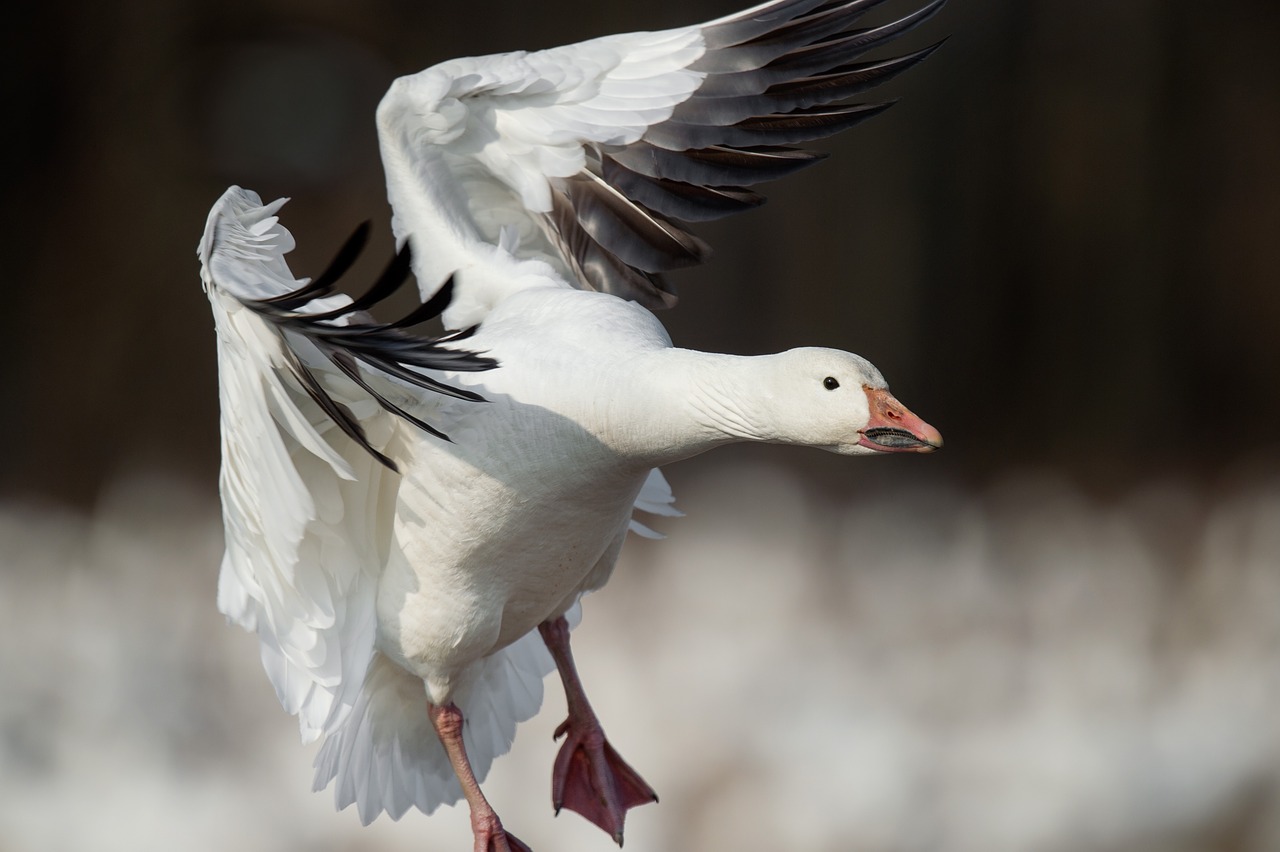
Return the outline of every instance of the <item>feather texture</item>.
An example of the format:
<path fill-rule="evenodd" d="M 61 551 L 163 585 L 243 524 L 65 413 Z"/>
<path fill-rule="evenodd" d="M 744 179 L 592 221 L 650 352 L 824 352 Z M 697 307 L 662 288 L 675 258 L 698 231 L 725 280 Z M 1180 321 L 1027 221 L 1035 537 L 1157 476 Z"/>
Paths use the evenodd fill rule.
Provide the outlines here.
<path fill-rule="evenodd" d="M 652 309 L 674 305 L 674 289 L 656 275 L 705 261 L 711 250 L 683 225 L 758 207 L 764 198 L 746 188 L 803 168 L 821 157 L 789 146 L 823 138 L 883 112 L 891 104 L 845 102 L 926 59 L 938 45 L 879 60 L 864 57 L 934 16 L 946 0 L 933 0 L 879 26 L 857 28 L 860 18 L 886 0 L 777 0 L 700 26 L 606 37 L 545 51 L 453 60 L 396 81 L 379 107 L 378 128 L 398 238 L 431 242 L 432 254 L 417 253 L 414 269 L 427 287 L 460 269 L 460 287 L 480 293 L 444 316 L 450 328 L 475 324 L 503 296 L 533 280 L 512 271 L 520 260 L 549 263 L 560 286 L 586 287 L 632 299 Z M 517 239 L 503 243 L 499 234 L 506 227 Z"/>
<path fill-rule="evenodd" d="M 223 459 L 221 479 L 226 547 L 219 583 L 218 607 L 232 620 L 259 635 L 263 663 L 285 710 L 298 716 L 304 742 L 340 725 L 354 703 L 374 644 L 375 622 L 373 605 L 380 543 L 376 515 L 394 493 L 395 479 L 363 446 L 386 447 L 396 427 L 389 416 L 338 374 L 315 379 L 323 394 L 360 425 L 363 442 L 338 429 L 315 398 L 299 385 L 297 369 L 306 360 L 313 366 L 323 361 L 303 337 L 290 337 L 245 304 L 299 290 L 283 259 L 294 243 L 275 215 L 283 201 L 264 206 L 256 195 L 232 187 L 214 207 L 199 252 L 218 337 Z M 343 307 L 345 297 L 316 297 L 311 302 L 318 311 Z"/>
<path fill-rule="evenodd" d="M 375 654 L 348 723 L 325 741 L 316 757 L 313 789 L 319 792 L 335 781 L 335 804 L 340 810 L 354 804 L 363 824 L 370 824 L 382 811 L 397 820 L 412 806 L 429 815 L 440 806 L 454 804 L 462 799 L 462 790 L 428 716 L 421 681 L 379 653 Z M 544 677 L 556 668 L 538 633 L 532 632 L 482 661 L 470 682 L 454 700 L 465 717 L 464 744 L 477 779 L 484 780 L 495 759 L 510 751 L 518 724 L 533 717 L 542 705 Z M 572 628 L 581 620 L 581 606 L 576 603 L 565 615 Z"/>
<path fill-rule="evenodd" d="M 659 469 L 655 468 L 651 470 L 635 502 L 635 510 L 664 517 L 681 517 L 684 513 L 674 507 L 675 499 L 669 484 Z M 646 538 L 659 539 L 666 537 L 632 517 L 629 527 L 630 531 Z"/>
<path fill-rule="evenodd" d="M 387 395 L 374 388 L 359 369 L 359 362 L 409 385 L 472 402 L 484 401 L 479 394 L 446 384 L 421 372 L 427 370 L 481 371 L 496 367 L 496 361 L 466 350 L 447 346 L 459 338 L 456 334 L 434 339 L 408 334 L 405 327 L 437 318 L 452 298 L 452 280 L 446 280 L 433 297 L 401 319 L 388 323 L 376 323 L 365 312 L 393 295 L 405 284 L 410 268 L 410 248 L 404 245 L 374 284 L 360 298 L 337 297 L 338 306 L 316 310 L 317 301 L 331 295 L 333 285 L 349 267 L 367 239 L 367 222 L 347 241 L 324 274 L 300 288 L 267 298 L 243 300 L 243 304 L 285 331 L 305 338 L 337 369 L 385 409 L 431 434 L 448 441 L 447 435 L 390 400 Z M 289 347 L 284 348 L 285 360 L 301 387 L 343 432 L 390 469 L 396 470 L 395 463 L 371 446 L 360 424 L 347 407 L 329 395 L 314 374 Z"/>
<path fill-rule="evenodd" d="M 403 408 L 445 418 L 450 398 L 410 375 L 401 386 L 385 376 L 374 358 L 365 362 L 376 369 L 353 372 L 361 344 L 405 370 L 436 354 L 452 365 L 456 350 L 431 348 L 469 338 L 472 328 L 435 341 L 405 333 L 388 334 L 439 313 L 449 297 L 448 289 L 397 322 L 378 324 L 360 312 L 400 286 L 403 260 L 357 300 L 333 293 L 332 286 L 350 266 L 364 240 L 362 229 L 340 250 L 328 271 L 311 282 L 295 280 L 284 261 L 294 239 L 275 217 L 284 200 L 264 205 L 256 194 L 232 186 L 214 206 L 198 251 L 217 332 L 222 416 L 222 492 L 226 546 L 218 586 L 218 607 L 230 620 L 257 634 L 263 666 L 285 711 L 297 716 L 304 743 L 324 737 L 316 762 L 315 788 L 333 783 L 338 807 L 354 806 L 365 824 L 384 812 L 397 819 L 413 806 L 427 812 L 458 800 L 462 792 L 428 717 L 424 681 L 377 651 L 377 584 L 385 568 L 402 477 L 381 461 L 400 455 L 405 425 L 420 419 Z M 466 715 L 465 744 L 479 778 L 512 744 L 518 723 L 532 717 L 542 704 L 542 678 L 555 668 L 536 630 L 477 662 L 454 699 Z M 637 511 L 676 515 L 667 483 L 655 469 L 635 502 Z M 360 430 L 357 438 L 332 414 L 335 409 Z M 566 615 L 575 626 L 581 611 L 575 603 Z M 637 534 L 653 534 L 634 521 Z"/>
<path fill-rule="evenodd" d="M 699 26 L 612 36 L 545 51 L 453 60 L 394 82 L 378 109 L 377 122 L 399 252 L 370 289 L 353 299 L 334 290 L 368 237 L 361 227 L 313 282 L 296 280 L 284 260 L 294 241 L 275 217 L 281 206 L 233 186 L 214 207 L 198 250 L 218 335 L 223 453 L 221 483 L 227 544 L 219 581 L 218 607 L 232 620 L 258 635 L 263 665 L 285 710 L 298 716 L 303 740 L 325 738 L 316 760 L 315 789 L 333 784 L 338 807 L 354 805 L 362 821 L 456 802 L 462 792 L 428 717 L 428 700 L 462 709 L 466 752 L 479 779 L 541 705 L 543 676 L 554 668 L 535 625 L 566 610 L 576 624 L 579 596 L 607 582 L 627 531 L 658 538 L 635 514 L 680 515 L 662 473 L 644 468 L 731 440 L 778 440 L 861 453 L 845 412 L 829 421 L 805 415 L 782 432 L 703 390 L 716 404 L 653 419 L 653 400 L 613 392 L 640 359 L 680 373 L 687 394 L 711 385 L 750 390 L 758 370 L 789 388 L 797 362 L 823 364 L 817 376 L 849 373 L 851 387 L 883 387 L 877 372 L 857 356 L 816 349 L 759 361 L 670 350 L 670 339 L 647 310 L 573 288 L 598 290 L 657 309 L 676 302 L 663 273 L 705 261 L 711 250 L 687 226 L 761 205 L 755 186 L 814 164 L 822 155 L 792 147 L 839 131 L 882 112 L 889 104 L 848 101 L 926 59 L 935 47 L 881 59 L 869 54 L 934 16 L 945 0 L 928 0 L 887 24 L 858 28 L 860 17 L 885 0 L 775 0 Z M 404 284 L 413 269 L 423 302 L 403 317 L 383 323 L 367 314 Z M 434 338 L 413 333 L 413 326 L 440 314 L 450 334 Z M 591 420 L 603 411 L 624 425 L 614 433 Z M 505 373 L 492 358 L 469 344 L 512 358 Z M 921 420 L 921 448 L 941 442 Z M 454 428 L 459 444 L 440 442 Z"/>

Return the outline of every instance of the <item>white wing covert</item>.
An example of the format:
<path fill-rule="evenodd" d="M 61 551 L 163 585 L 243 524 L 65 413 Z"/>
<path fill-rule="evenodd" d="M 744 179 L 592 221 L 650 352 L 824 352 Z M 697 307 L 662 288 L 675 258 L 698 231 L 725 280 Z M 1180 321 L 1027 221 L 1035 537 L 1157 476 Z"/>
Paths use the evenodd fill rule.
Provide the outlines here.
<path fill-rule="evenodd" d="M 312 282 L 294 280 L 284 259 L 294 240 L 275 215 L 285 200 L 263 205 L 258 195 L 232 186 L 213 207 L 198 252 L 217 330 L 223 463 L 221 478 L 226 546 L 219 582 L 218 609 L 260 639 L 263 663 L 285 709 L 298 717 L 305 742 L 339 725 L 358 695 L 373 649 L 375 632 L 374 591 L 385 554 L 399 477 L 389 456 L 402 417 L 431 428 L 396 405 L 410 385 L 469 397 L 410 370 L 415 365 L 484 370 L 493 362 L 371 321 L 359 311 L 402 283 L 408 257 L 392 264 L 370 293 L 359 299 L 330 294 L 332 283 L 349 265 L 362 240 L 350 241 L 329 272 Z"/>
<path fill-rule="evenodd" d="M 449 328 L 474 324 L 510 289 L 547 281 L 609 292 L 656 309 L 674 304 L 676 295 L 660 274 L 705 261 L 710 251 L 685 225 L 756 207 L 765 200 L 747 187 L 797 171 L 823 156 L 788 146 L 825 137 L 885 110 L 890 104 L 841 103 L 925 59 L 938 45 L 888 59 L 857 60 L 931 17 L 946 0 L 936 0 L 884 25 L 854 30 L 855 21 L 885 0 L 776 0 L 700 26 L 611 36 L 544 51 L 452 60 L 395 81 L 378 109 L 378 128 L 397 238 L 431 242 L 432 255 L 418 254 L 414 266 L 425 295 L 456 270 L 465 291 L 444 318 Z"/>
<path fill-rule="evenodd" d="M 675 507 L 675 498 L 665 477 L 658 468 L 653 468 L 649 473 L 635 501 L 634 511 L 666 517 L 682 517 L 684 513 Z M 636 518 L 634 512 L 629 524 L 629 530 L 644 538 L 661 539 L 664 535 L 652 529 Z"/>

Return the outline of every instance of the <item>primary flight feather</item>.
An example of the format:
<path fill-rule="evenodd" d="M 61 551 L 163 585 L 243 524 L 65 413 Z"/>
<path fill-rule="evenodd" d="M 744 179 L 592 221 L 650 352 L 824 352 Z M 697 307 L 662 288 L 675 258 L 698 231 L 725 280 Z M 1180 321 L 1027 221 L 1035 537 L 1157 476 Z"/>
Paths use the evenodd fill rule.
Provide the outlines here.
<path fill-rule="evenodd" d="M 809 445 L 848 455 L 934 450 L 942 438 L 889 394 L 879 371 L 857 355 L 814 347 L 752 358 L 676 349 L 651 310 L 675 303 L 664 273 L 705 260 L 709 250 L 687 224 L 752 208 L 763 200 L 750 187 L 812 163 L 817 156 L 788 146 L 837 132 L 885 108 L 843 101 L 925 58 L 932 48 L 889 59 L 864 55 L 933 15 L 941 0 L 880 26 L 856 28 L 859 16 L 883 0 L 776 0 L 700 26 L 607 37 L 553 50 L 454 60 L 393 82 L 376 115 L 399 253 L 372 287 L 354 300 L 333 289 L 364 241 L 360 231 L 316 281 L 296 280 L 285 263 L 293 239 L 276 217 L 281 205 L 234 186 L 214 205 L 198 252 L 218 334 L 223 444 L 222 488 L 227 544 L 219 585 L 219 608 L 260 639 L 263 663 L 285 709 L 298 716 L 304 740 L 322 738 L 315 787 L 334 783 L 339 807 L 355 804 L 363 821 L 468 799 L 477 850 L 526 849 L 501 823 L 478 783 L 541 703 L 543 675 L 559 669 L 570 707 L 553 776 L 553 804 L 579 812 L 621 842 L 625 812 L 657 796 L 607 742 L 574 669 L 568 639 L 582 595 L 606 583 L 628 530 L 653 535 L 635 513 L 677 514 L 659 466 L 735 440 Z M 398 321 L 381 322 L 368 313 L 403 283 L 411 265 L 423 305 Z M 433 338 L 412 329 L 438 313 L 448 333 Z"/>

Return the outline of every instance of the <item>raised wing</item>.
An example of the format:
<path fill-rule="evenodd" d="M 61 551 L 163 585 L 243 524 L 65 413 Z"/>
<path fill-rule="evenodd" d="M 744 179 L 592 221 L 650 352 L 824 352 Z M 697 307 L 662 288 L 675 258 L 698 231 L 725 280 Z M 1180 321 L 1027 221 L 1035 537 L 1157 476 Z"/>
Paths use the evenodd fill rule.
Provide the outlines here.
<path fill-rule="evenodd" d="M 395 81 L 379 108 L 378 125 L 397 237 L 423 243 L 415 268 L 426 295 L 456 270 L 468 292 L 445 317 L 451 328 L 480 321 L 487 309 L 526 277 L 487 269 L 505 262 L 498 254 L 547 263 L 565 283 L 601 290 L 656 308 L 674 305 L 676 295 L 660 274 L 704 261 L 710 250 L 685 225 L 753 208 L 764 200 L 748 187 L 802 169 L 822 156 L 792 147 L 848 128 L 890 106 L 844 102 L 926 58 L 938 45 L 888 59 L 865 59 L 864 55 L 929 19 L 946 0 L 934 0 L 902 17 L 874 27 L 854 28 L 861 16 L 885 0 L 774 0 L 742 13 L 693 27 L 611 36 L 546 51 L 454 60 Z"/>
<path fill-rule="evenodd" d="M 275 217 L 284 200 L 264 206 L 257 195 L 232 186 L 213 207 L 198 252 L 217 331 L 223 457 L 221 479 L 226 546 L 219 582 L 218 604 L 223 614 L 259 636 L 263 662 L 285 710 L 298 715 L 304 741 L 333 730 L 353 707 L 372 654 L 375 631 L 374 592 L 384 558 L 399 479 L 390 456 L 401 423 L 407 419 L 431 428 L 403 409 L 412 402 L 420 413 L 450 388 L 414 371 L 418 367 L 482 369 L 493 363 L 436 341 L 413 337 L 400 330 L 404 322 L 426 318 L 420 310 L 399 323 L 378 324 L 362 312 L 403 282 L 404 260 L 397 261 L 366 296 L 357 299 L 331 294 L 332 283 L 352 261 L 361 239 L 349 243 L 328 273 L 311 282 L 295 280 L 283 259 L 294 239 Z"/>

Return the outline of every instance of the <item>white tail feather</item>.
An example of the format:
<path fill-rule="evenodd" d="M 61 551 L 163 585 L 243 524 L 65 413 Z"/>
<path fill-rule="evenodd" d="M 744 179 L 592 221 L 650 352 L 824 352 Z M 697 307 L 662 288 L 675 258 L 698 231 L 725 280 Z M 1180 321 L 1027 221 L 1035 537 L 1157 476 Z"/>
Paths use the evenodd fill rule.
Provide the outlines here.
<path fill-rule="evenodd" d="M 313 790 L 320 791 L 336 778 L 335 801 L 339 810 L 355 803 L 362 823 L 367 825 L 383 812 L 398 820 L 412 805 L 430 815 L 438 806 L 454 804 L 462 798 L 461 788 L 427 714 L 428 704 L 422 680 L 377 652 L 352 710 L 343 723 L 327 737 L 317 757 Z M 464 744 L 476 778 L 483 781 L 495 759 L 510 750 L 518 724 L 536 715 L 543 699 L 543 678 L 556 667 L 537 632 L 533 630 L 518 641 L 476 663 L 473 678 L 454 698 L 464 717 Z M 572 627 L 580 619 L 580 607 L 576 604 L 567 615 Z"/>

